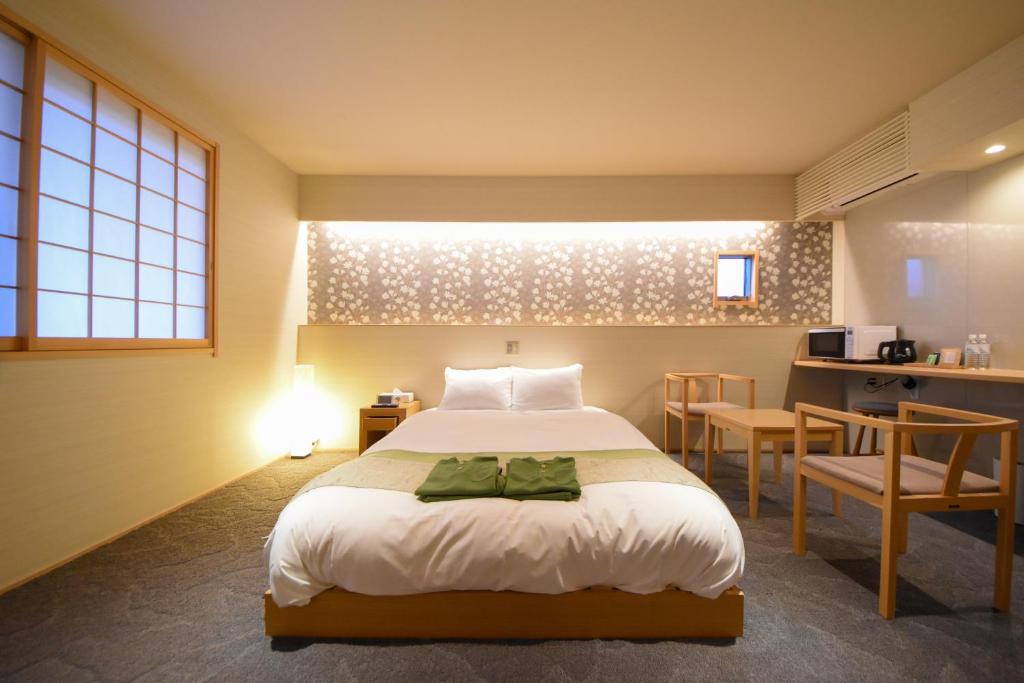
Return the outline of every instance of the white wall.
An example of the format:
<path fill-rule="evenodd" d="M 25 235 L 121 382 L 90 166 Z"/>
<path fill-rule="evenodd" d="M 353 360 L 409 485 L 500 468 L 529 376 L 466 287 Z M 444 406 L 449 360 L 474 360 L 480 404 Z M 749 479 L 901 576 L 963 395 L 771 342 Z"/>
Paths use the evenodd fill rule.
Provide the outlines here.
<path fill-rule="evenodd" d="M 146 58 L 144 50 L 107 31 L 73 3 L 44 0 L 14 0 L 8 4 L 19 13 L 156 104 L 221 144 L 218 244 L 219 357 L 170 355 L 98 359 L 0 361 L 0 589 L 248 471 L 287 451 L 268 431 L 265 409 L 288 388 L 295 357 L 295 331 L 305 312 L 305 243 L 297 218 L 297 177 L 226 122 L 211 103 Z"/>
<path fill-rule="evenodd" d="M 845 319 L 848 324 L 899 324 L 902 336 L 915 339 L 921 355 L 945 346 L 963 346 L 968 333 L 985 332 L 993 342 L 993 367 L 1024 368 L 1024 154 L 977 171 L 952 173 L 905 194 L 859 207 L 846 216 Z M 935 380 L 924 382 L 920 400 L 1024 419 L 1024 386 Z M 918 258 L 925 266 L 925 277 L 919 289 L 908 285 L 907 261 Z M 864 398 L 863 377 L 848 380 L 847 401 Z M 902 400 L 909 395 L 895 386 L 875 396 L 879 400 Z M 979 456 L 971 464 L 980 472 L 989 465 Z M 992 451 L 991 443 L 981 447 L 981 452 Z"/>

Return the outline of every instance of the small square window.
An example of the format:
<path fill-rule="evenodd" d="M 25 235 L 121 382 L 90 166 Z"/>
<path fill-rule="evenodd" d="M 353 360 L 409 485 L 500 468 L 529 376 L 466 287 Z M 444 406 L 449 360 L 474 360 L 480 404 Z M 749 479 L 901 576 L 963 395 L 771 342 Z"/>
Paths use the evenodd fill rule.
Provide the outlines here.
<path fill-rule="evenodd" d="M 714 293 L 714 307 L 737 306 L 757 307 L 758 286 L 758 253 L 753 251 L 722 251 L 715 254 Z"/>

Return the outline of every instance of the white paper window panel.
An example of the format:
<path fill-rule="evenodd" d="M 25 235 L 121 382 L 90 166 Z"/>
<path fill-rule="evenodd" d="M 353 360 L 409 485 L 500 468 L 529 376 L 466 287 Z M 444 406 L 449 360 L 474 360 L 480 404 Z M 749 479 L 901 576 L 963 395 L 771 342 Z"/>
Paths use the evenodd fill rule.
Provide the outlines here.
<path fill-rule="evenodd" d="M 719 258 L 717 262 L 718 275 L 717 288 L 717 296 L 721 298 L 730 297 L 742 297 L 746 295 L 745 287 L 746 259 L 742 258 Z"/>
<path fill-rule="evenodd" d="M 177 303 L 199 306 L 204 306 L 206 300 L 205 277 L 193 275 L 187 273 L 177 272 Z"/>
<path fill-rule="evenodd" d="M 139 264 L 139 299 L 156 302 L 173 302 L 174 289 L 173 278 L 173 271 L 162 268 Z"/>
<path fill-rule="evenodd" d="M 20 142 L 0 135 L 0 182 L 14 186 L 19 186 L 20 168 Z"/>
<path fill-rule="evenodd" d="M 144 224 L 170 232 L 174 231 L 174 204 L 171 200 L 144 189 L 140 192 L 140 222 Z"/>
<path fill-rule="evenodd" d="M 177 234 L 202 243 L 206 243 L 206 217 L 204 213 L 195 210 L 179 203 L 177 206 L 178 213 L 177 220 Z"/>
<path fill-rule="evenodd" d="M 0 286 L 8 286 L 13 287 L 17 286 L 17 253 L 18 241 L 14 239 L 5 237 L 0 237 Z"/>
<path fill-rule="evenodd" d="M 140 227 L 139 260 L 146 263 L 170 267 L 174 266 L 174 239 L 172 235 L 144 227 Z"/>
<path fill-rule="evenodd" d="M 16 137 L 20 137 L 21 132 L 22 94 L 6 85 L 0 84 L 0 130 Z"/>
<path fill-rule="evenodd" d="M 81 295 L 39 291 L 38 295 L 37 322 L 37 335 L 41 337 L 86 337 L 88 333 L 88 313 L 87 296 Z"/>
<path fill-rule="evenodd" d="M 146 152 L 142 151 L 141 168 L 142 185 L 169 196 L 174 196 L 174 166 Z"/>
<path fill-rule="evenodd" d="M 206 210 L 206 183 L 183 171 L 178 170 L 178 184 L 177 199 L 189 205 L 201 210 Z"/>
<path fill-rule="evenodd" d="M 205 309 L 176 305 L 177 321 L 176 337 L 184 339 L 202 339 L 206 337 L 205 324 Z"/>
<path fill-rule="evenodd" d="M 18 191 L 11 188 L 0 186 L 0 235 L 5 235 L 18 236 Z"/>
<path fill-rule="evenodd" d="M 121 137 L 134 143 L 138 142 L 138 110 L 106 89 L 101 87 L 97 94 L 97 124 Z"/>
<path fill-rule="evenodd" d="M 44 103 L 42 117 L 42 144 L 52 149 L 62 152 L 87 163 L 91 161 L 92 133 L 92 125 L 48 103 Z"/>
<path fill-rule="evenodd" d="M 143 113 L 142 122 L 142 147 L 169 161 L 175 161 L 175 136 L 174 131 Z"/>
<path fill-rule="evenodd" d="M 92 121 L 92 92 L 93 84 L 89 81 L 54 59 L 47 59 L 46 66 L 44 88 L 44 97 L 49 100 L 79 115 L 88 120 Z"/>
<path fill-rule="evenodd" d="M 203 245 L 179 238 L 177 241 L 177 268 L 183 270 L 202 275 L 205 274 L 205 266 L 206 250 Z"/>
<path fill-rule="evenodd" d="M 93 219 L 93 251 L 101 253 L 135 260 L 135 251 L 136 228 L 135 224 L 95 212 Z"/>
<path fill-rule="evenodd" d="M 44 193 L 86 206 L 89 204 L 90 181 L 90 168 L 85 165 L 44 149 L 41 153 L 40 184 L 40 189 Z"/>
<path fill-rule="evenodd" d="M 68 292 L 80 292 L 84 293 L 88 291 L 88 254 L 84 252 L 46 244 L 38 244 L 38 287 L 42 289 L 62 290 Z"/>
<path fill-rule="evenodd" d="M 76 247 L 83 249 L 88 249 L 89 243 L 89 213 L 87 209 L 81 208 L 53 198 L 40 196 L 38 233 L 39 239 L 44 241 Z"/>
<path fill-rule="evenodd" d="M 121 180 L 98 170 L 94 175 L 95 188 L 94 193 L 94 209 L 116 215 L 129 220 L 135 220 L 136 212 L 136 186 L 131 183 Z"/>
<path fill-rule="evenodd" d="M 92 336 L 96 338 L 131 338 L 135 336 L 135 302 L 116 299 L 110 299 L 102 297 L 93 297 L 92 306 L 93 317 Z"/>
<path fill-rule="evenodd" d="M 179 166 L 194 174 L 200 178 L 206 179 L 207 158 L 207 154 L 205 150 L 179 134 L 178 160 L 177 161 Z"/>
<path fill-rule="evenodd" d="M 93 293 L 99 295 L 134 298 L 135 294 L 135 262 L 98 255 L 94 255 L 93 260 Z"/>
<path fill-rule="evenodd" d="M 0 287 L 0 336 L 14 336 L 16 332 L 16 290 L 10 288 Z"/>
<path fill-rule="evenodd" d="M 137 149 L 132 145 L 99 129 L 96 135 L 96 166 L 134 182 L 137 176 Z"/>
<path fill-rule="evenodd" d="M 139 302 L 139 338 L 173 338 L 173 306 L 169 304 L 163 304 Z"/>
<path fill-rule="evenodd" d="M 24 45 L 5 33 L 0 33 L 0 79 L 19 87 L 23 87 L 24 61 Z"/>

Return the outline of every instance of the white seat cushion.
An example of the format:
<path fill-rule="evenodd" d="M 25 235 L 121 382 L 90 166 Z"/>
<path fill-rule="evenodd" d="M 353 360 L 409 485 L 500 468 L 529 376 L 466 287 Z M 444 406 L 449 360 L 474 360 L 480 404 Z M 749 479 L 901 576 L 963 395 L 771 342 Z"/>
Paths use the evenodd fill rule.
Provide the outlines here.
<path fill-rule="evenodd" d="M 719 410 L 740 409 L 743 407 L 734 403 L 724 402 L 708 402 L 698 403 L 690 402 L 687 407 L 689 414 L 699 415 L 703 415 L 710 410 Z M 666 404 L 678 412 L 682 412 L 682 403 L 677 401 L 670 401 Z"/>

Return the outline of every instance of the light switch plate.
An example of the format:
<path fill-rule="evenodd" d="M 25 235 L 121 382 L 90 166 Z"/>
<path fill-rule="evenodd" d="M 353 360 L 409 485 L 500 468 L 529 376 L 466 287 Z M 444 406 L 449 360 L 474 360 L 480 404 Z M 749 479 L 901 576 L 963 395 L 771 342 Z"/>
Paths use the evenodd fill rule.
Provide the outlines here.
<path fill-rule="evenodd" d="M 511 354 L 515 355 L 519 354 L 519 341 L 506 341 L 506 354 Z"/>

